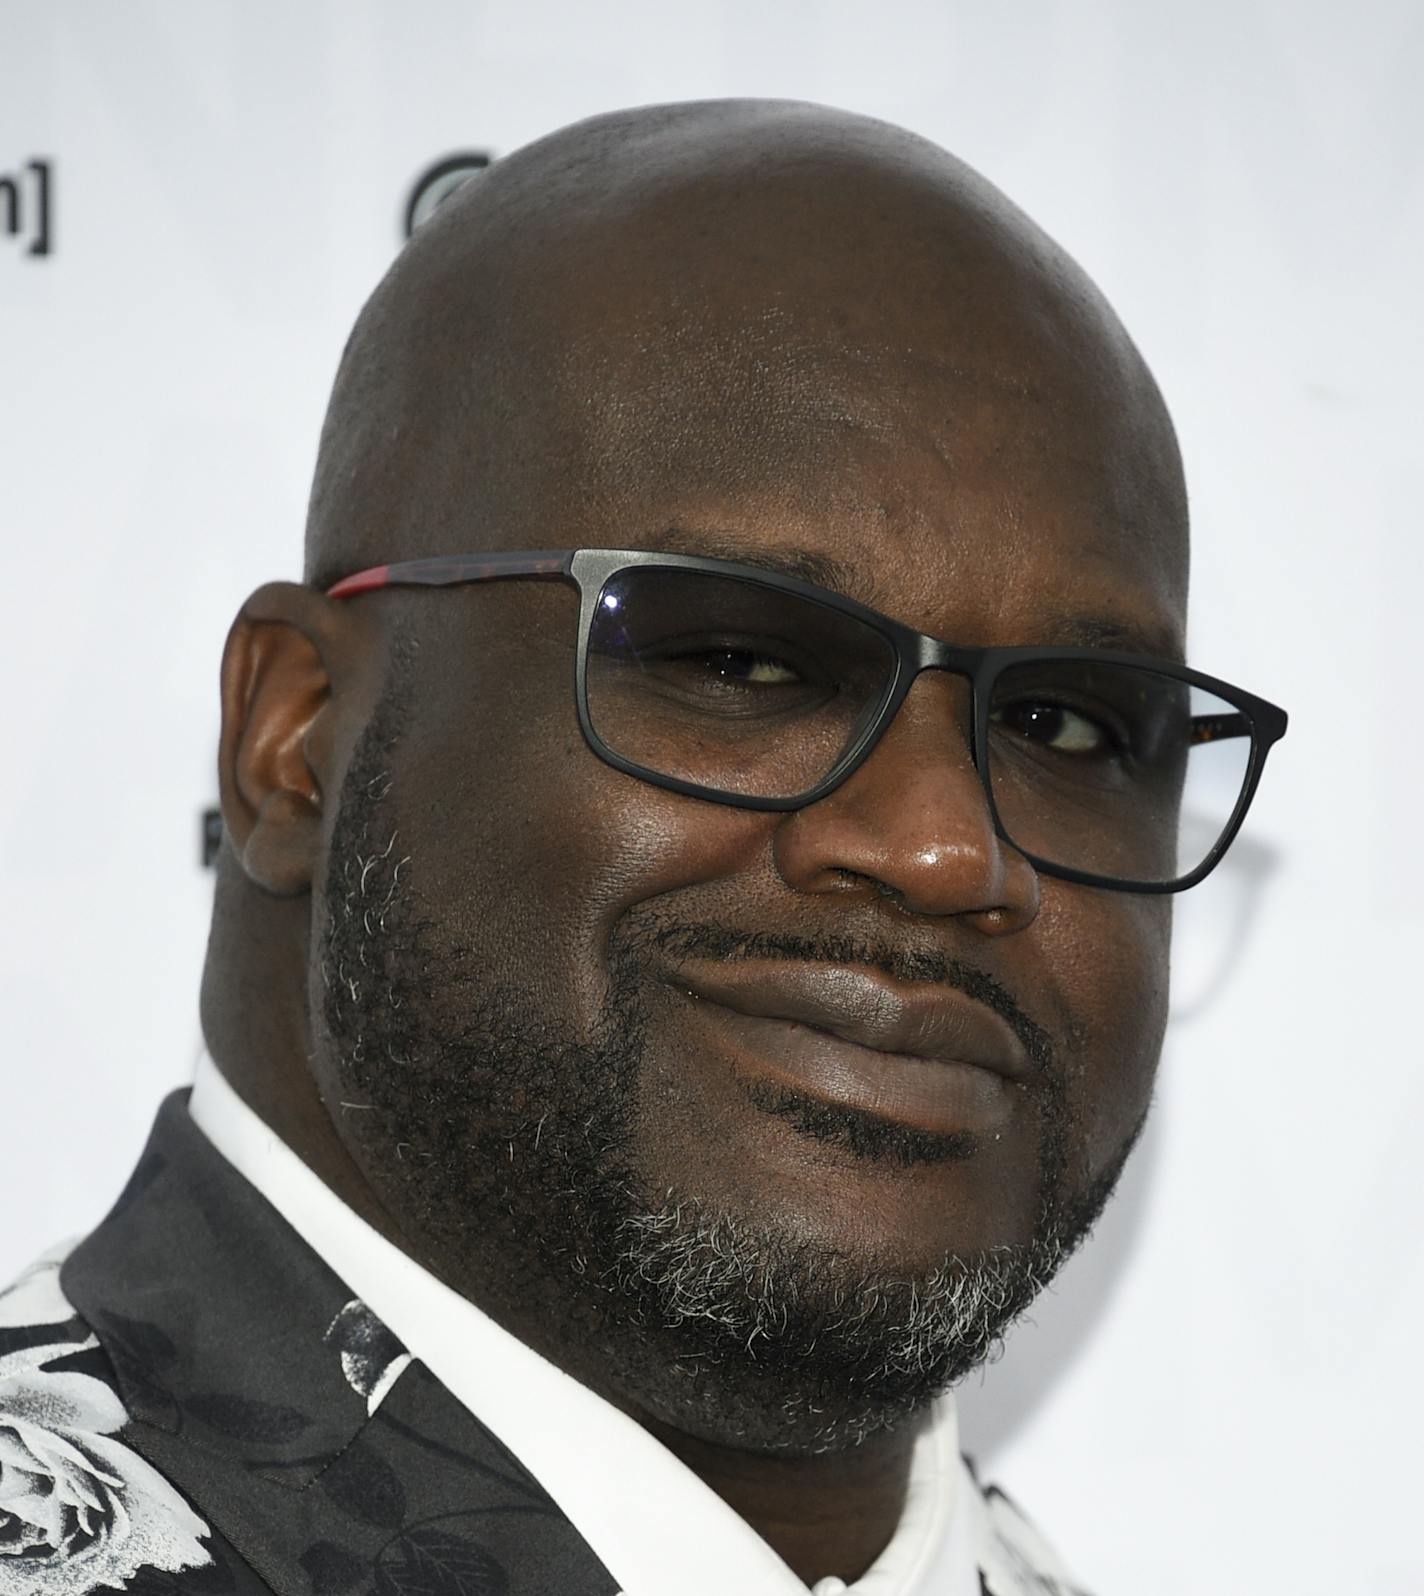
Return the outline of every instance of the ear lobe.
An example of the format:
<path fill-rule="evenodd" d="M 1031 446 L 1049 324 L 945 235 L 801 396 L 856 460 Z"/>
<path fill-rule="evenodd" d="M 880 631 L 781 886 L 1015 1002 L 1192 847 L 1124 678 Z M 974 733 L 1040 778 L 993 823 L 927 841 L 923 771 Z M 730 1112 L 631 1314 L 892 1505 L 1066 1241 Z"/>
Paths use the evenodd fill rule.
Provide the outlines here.
<path fill-rule="evenodd" d="M 219 786 L 225 830 L 248 878 L 276 896 L 293 896 L 309 890 L 321 842 L 323 773 L 314 763 L 312 734 L 322 717 L 331 694 L 331 681 L 320 645 L 322 597 L 294 584 L 271 584 L 250 598 L 230 630 L 221 666 L 222 730 L 219 753 Z"/>

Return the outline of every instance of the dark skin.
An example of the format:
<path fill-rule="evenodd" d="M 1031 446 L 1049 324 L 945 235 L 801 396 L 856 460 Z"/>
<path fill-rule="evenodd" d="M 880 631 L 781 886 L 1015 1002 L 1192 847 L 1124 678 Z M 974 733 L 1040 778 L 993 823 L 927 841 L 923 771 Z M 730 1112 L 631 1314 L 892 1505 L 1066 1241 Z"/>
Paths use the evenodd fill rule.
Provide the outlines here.
<path fill-rule="evenodd" d="M 934 148 L 881 125 L 807 107 L 731 102 L 610 117 L 515 155 L 441 212 L 374 298 L 350 346 L 324 434 L 308 540 L 309 585 L 266 585 L 243 606 L 224 654 L 221 794 L 227 837 L 203 992 L 203 1027 L 213 1055 L 244 1097 L 354 1210 L 511 1330 L 650 1427 L 806 1579 L 863 1573 L 889 1540 L 903 1503 L 914 1425 L 814 1458 L 756 1452 L 647 1404 L 549 1312 L 530 1313 L 480 1258 L 424 1224 L 420 1194 L 390 1147 L 339 1108 L 339 1074 L 323 1037 L 313 960 L 337 793 L 399 635 L 417 639 L 410 720 L 393 761 L 401 842 L 441 931 L 576 1035 L 590 1030 L 607 988 L 609 938 L 643 914 L 751 931 L 855 939 L 967 961 L 1006 987 L 1056 1044 L 1075 1110 L 1065 1178 L 1078 1191 L 1113 1166 L 1146 1113 L 1165 1017 L 1170 901 L 1076 886 L 1040 874 L 993 833 L 964 746 L 965 684 L 938 672 L 922 676 L 875 755 L 831 797 L 792 815 L 751 812 L 689 800 L 611 770 L 583 745 L 568 697 L 574 595 L 534 581 L 332 602 L 317 589 L 344 572 L 386 560 L 490 548 L 675 546 L 703 553 L 792 552 L 835 561 L 853 595 L 922 630 L 966 644 L 1101 641 L 1181 657 L 1186 585 L 1186 509 L 1171 425 L 1138 354 L 1083 275 L 998 194 Z M 669 971 L 653 970 L 633 1147 L 646 1182 L 871 1261 L 914 1272 L 943 1256 L 1024 1242 L 1034 1221 L 1034 1121 L 1027 1109 L 978 1157 L 902 1169 L 816 1144 L 748 1101 Z"/>

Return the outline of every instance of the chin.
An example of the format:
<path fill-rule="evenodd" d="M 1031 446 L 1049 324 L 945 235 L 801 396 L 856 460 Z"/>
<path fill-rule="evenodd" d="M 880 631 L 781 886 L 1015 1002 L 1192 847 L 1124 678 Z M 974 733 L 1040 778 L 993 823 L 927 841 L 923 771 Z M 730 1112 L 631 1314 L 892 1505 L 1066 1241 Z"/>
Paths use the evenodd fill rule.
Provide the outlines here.
<path fill-rule="evenodd" d="M 716 1216 L 738 1232 L 764 1239 L 788 1267 L 793 1258 L 810 1290 L 816 1279 L 923 1280 L 955 1258 L 968 1259 L 1034 1244 L 1061 1183 L 1057 1137 L 1045 1137 L 1041 1110 L 1032 1101 L 1000 1132 L 932 1131 L 795 1092 L 750 1091 L 738 1113 L 678 1117 L 671 1123 L 647 1103 L 630 1153 L 640 1194 L 659 1211 L 672 1191 L 703 1216 Z"/>
<path fill-rule="evenodd" d="M 860 1183 L 815 1164 L 840 1199 L 810 1221 L 805 1200 L 749 1210 L 746 1189 L 735 1206 L 673 1186 L 659 1202 L 631 1208 L 619 1228 L 616 1257 L 604 1274 L 604 1313 L 614 1320 L 604 1344 L 621 1348 L 622 1383 L 638 1406 L 669 1425 L 708 1440 L 788 1456 L 839 1451 L 906 1423 L 1000 1349 L 1004 1334 L 1086 1237 L 1112 1192 L 1135 1136 L 1082 1192 L 1063 1194 L 1060 1168 L 1051 1156 L 1038 1163 L 1039 1178 L 1015 1181 L 1035 1193 L 1027 1226 L 1006 1227 L 990 1210 L 977 1223 L 949 1229 L 1011 1234 L 983 1245 L 945 1239 L 945 1211 L 937 1211 L 941 1245 L 926 1249 L 919 1210 L 902 1189 L 966 1180 L 977 1153 L 873 1173 L 888 1190 L 901 1189 L 895 1225 L 864 1209 Z M 834 1163 L 856 1156 L 833 1148 Z"/>
<path fill-rule="evenodd" d="M 606 1302 L 623 1331 L 606 1339 L 624 1348 L 622 1379 L 640 1406 L 679 1430 L 722 1443 L 790 1455 L 840 1450 L 907 1421 L 998 1349 L 1005 1330 L 1051 1278 L 1064 1250 L 1055 1236 L 963 1256 L 942 1256 L 920 1268 L 899 1268 L 833 1249 L 795 1227 L 754 1223 L 671 1192 L 662 1204 L 624 1220 L 616 1262 L 605 1276 Z"/>

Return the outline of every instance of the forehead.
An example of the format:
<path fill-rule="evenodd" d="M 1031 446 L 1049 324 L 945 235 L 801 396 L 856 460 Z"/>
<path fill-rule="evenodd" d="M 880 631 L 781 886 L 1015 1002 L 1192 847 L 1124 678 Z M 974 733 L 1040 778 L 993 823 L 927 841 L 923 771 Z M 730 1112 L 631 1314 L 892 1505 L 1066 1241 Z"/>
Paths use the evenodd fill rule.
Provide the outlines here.
<path fill-rule="evenodd" d="M 1077 648 L 1107 648 L 1183 661 L 1184 639 L 1178 616 L 1151 585 L 1133 586 L 1118 568 L 1091 574 L 1080 566 L 1064 581 L 1025 565 L 1006 580 L 974 570 L 974 559 L 873 560 L 865 547 L 846 558 L 828 551 L 836 545 L 818 526 L 802 536 L 782 517 L 760 525 L 736 514 L 693 524 L 680 524 L 628 542 L 640 550 L 709 556 L 812 584 L 859 601 L 944 641 L 964 645 L 1046 644 Z"/>
<path fill-rule="evenodd" d="M 1172 436 L 1153 394 L 1135 404 L 1070 370 L 1009 374 L 895 348 L 827 348 L 800 339 L 790 351 L 766 348 L 763 328 L 753 344 L 704 348 L 699 364 L 651 393 L 646 364 L 587 429 L 573 518 L 579 542 L 703 552 L 767 563 L 844 591 L 926 631 L 967 642 L 1092 641 L 1180 654 L 1185 604 L 1185 510 Z"/>
<path fill-rule="evenodd" d="M 858 596 L 927 630 L 989 640 L 1041 636 L 1053 614 L 1109 607 L 1180 634 L 1186 587 L 1186 504 L 1171 426 L 1149 373 L 1109 307 L 1077 266 L 990 186 L 919 142 L 889 141 L 858 126 L 778 137 L 733 133 L 713 149 L 663 141 L 589 184 L 519 186 L 517 159 L 478 201 L 433 227 L 429 270 L 412 278 L 426 311 L 412 320 L 407 380 L 415 423 L 380 434 L 403 438 L 426 529 L 410 553 L 441 552 L 484 546 L 649 546 L 675 529 L 837 560 Z"/>

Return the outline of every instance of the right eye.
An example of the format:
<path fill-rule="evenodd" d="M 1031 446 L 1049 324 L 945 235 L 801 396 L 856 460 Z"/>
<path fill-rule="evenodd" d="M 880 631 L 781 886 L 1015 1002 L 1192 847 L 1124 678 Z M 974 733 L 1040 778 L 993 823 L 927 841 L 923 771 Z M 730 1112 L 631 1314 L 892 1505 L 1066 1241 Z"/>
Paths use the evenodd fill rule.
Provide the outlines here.
<path fill-rule="evenodd" d="M 624 690 L 640 690 L 697 711 L 752 717 L 812 712 L 837 695 L 839 688 L 805 651 L 777 638 L 721 632 L 640 638 L 626 635 L 619 639 L 620 647 L 600 649 L 603 662 L 631 667 Z"/>
<path fill-rule="evenodd" d="M 990 714 L 991 723 L 1005 728 L 1028 742 L 1063 754 L 1080 757 L 1116 752 L 1120 744 L 1111 729 L 1095 718 L 1060 702 L 1044 699 L 1024 699 L 996 707 Z"/>

